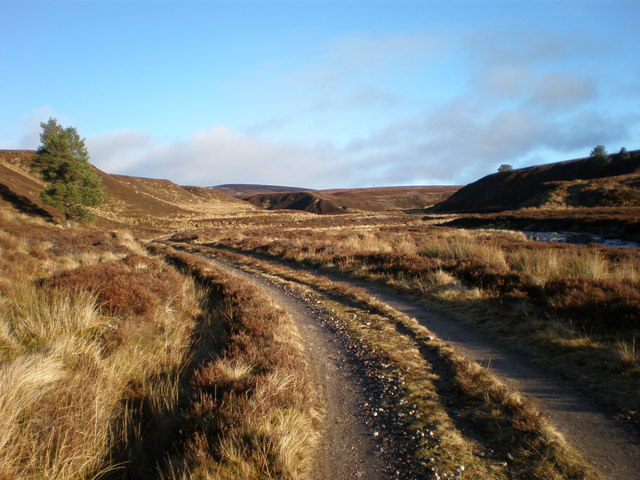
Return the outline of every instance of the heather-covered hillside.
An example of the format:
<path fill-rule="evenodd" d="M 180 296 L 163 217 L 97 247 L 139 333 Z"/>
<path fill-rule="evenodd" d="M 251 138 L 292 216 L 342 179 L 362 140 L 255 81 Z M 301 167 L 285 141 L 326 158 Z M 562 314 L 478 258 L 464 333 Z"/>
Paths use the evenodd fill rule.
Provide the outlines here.
<path fill-rule="evenodd" d="M 101 179 L 103 188 L 106 194 L 105 202 L 94 210 L 100 224 L 124 223 L 129 224 L 151 224 L 164 223 L 188 219 L 196 220 L 200 217 L 236 212 L 250 211 L 256 208 L 244 201 L 223 193 L 199 187 L 182 187 L 168 180 L 163 180 L 110 174 L 94 169 Z M 35 151 L 27 150 L 0 150 L 0 196 L 3 202 L 7 202 L 22 212 L 37 215 L 53 221 L 61 221 L 62 217 L 58 211 L 42 202 L 38 196 L 44 185 L 38 174 L 31 170 Z"/>
<path fill-rule="evenodd" d="M 244 198 L 250 202 L 263 208 L 272 209 L 293 209 L 322 214 L 331 214 L 346 213 L 353 210 L 374 211 L 423 209 L 443 200 L 460 188 L 456 186 L 408 186 L 406 187 L 382 187 L 343 189 L 315 190 L 299 192 L 265 193 Z"/>
<path fill-rule="evenodd" d="M 609 163 L 593 158 L 587 158 L 525 168 L 492 174 L 466 186 L 444 201 L 434 206 L 432 211 L 440 213 L 483 212 L 493 212 L 531 207 L 553 207 L 640 206 L 640 151 L 632 151 L 626 159 L 619 155 L 611 155 Z"/>

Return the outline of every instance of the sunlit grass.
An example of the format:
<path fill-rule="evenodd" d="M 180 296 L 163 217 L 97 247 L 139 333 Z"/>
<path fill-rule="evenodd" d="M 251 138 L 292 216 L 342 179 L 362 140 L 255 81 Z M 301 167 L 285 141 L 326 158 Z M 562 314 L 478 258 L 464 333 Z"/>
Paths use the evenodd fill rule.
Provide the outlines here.
<path fill-rule="evenodd" d="M 97 265 L 125 265 L 127 255 L 116 240 L 112 247 L 94 251 L 89 244 L 82 246 L 82 239 L 67 244 L 69 237 L 85 235 L 85 231 L 65 232 L 66 238 L 60 238 L 54 229 L 49 239 L 18 239 L 0 229 L 0 270 L 9 283 L 0 293 L 0 478 L 68 480 L 93 477 L 119 467 L 110 460 L 114 449 L 125 449 L 133 437 L 126 432 L 139 430 L 139 412 L 129 406 L 132 396 L 143 398 L 152 413 L 176 409 L 180 374 L 189 354 L 194 319 L 198 314 L 199 293 L 193 284 L 183 279 L 173 285 L 174 294 L 158 303 L 150 317 L 145 319 L 109 315 L 98 300 L 98 294 L 85 288 L 89 282 L 80 282 L 68 288 L 49 288 L 47 279 L 61 270 L 78 271 Z M 144 276 L 154 272 L 142 272 L 138 282 L 145 284 Z M 134 246 L 135 240 L 125 237 L 124 241 Z M 68 250 L 60 252 L 60 245 L 68 245 Z M 146 257 L 150 265 L 158 261 Z M 56 256 L 48 253 L 57 248 Z M 117 463 L 127 459 L 118 457 Z"/>

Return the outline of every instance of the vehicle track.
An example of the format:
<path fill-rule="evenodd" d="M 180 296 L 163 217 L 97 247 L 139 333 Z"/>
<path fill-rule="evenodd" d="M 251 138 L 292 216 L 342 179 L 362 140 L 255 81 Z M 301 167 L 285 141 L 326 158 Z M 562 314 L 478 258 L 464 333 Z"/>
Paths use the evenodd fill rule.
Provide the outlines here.
<path fill-rule="evenodd" d="M 522 393 L 534 399 L 551 424 L 593 467 L 604 478 L 624 480 L 638 480 L 640 476 L 640 438 L 626 426 L 611 419 L 606 413 L 578 391 L 569 381 L 534 364 L 482 332 L 462 324 L 435 310 L 416 303 L 369 283 L 323 272 L 323 275 L 335 281 L 358 287 L 396 310 L 414 318 L 441 339 L 447 341 L 459 352 L 470 360 L 490 369 L 496 376 Z M 266 263 L 286 264 L 268 259 Z M 310 269 L 295 268 L 313 273 Z"/>
<path fill-rule="evenodd" d="M 564 379 L 523 358 L 483 333 L 454 321 L 436 310 L 415 304 L 393 293 L 381 291 L 358 281 L 359 287 L 396 310 L 414 318 L 441 339 L 448 342 L 468 359 L 489 369 L 499 378 L 526 396 L 534 398 L 552 426 L 604 477 L 619 480 L 638 480 L 640 476 L 640 439 L 625 426 L 613 420 Z"/>
<path fill-rule="evenodd" d="M 206 260 L 223 269 L 246 279 L 266 292 L 275 303 L 290 314 L 299 328 L 309 362 L 310 370 L 314 384 L 320 388 L 325 404 L 323 435 L 312 478 L 316 480 L 339 480 L 364 479 L 379 480 L 396 478 L 396 467 L 388 454 L 380 451 L 381 439 L 376 438 L 376 426 L 367 409 L 367 391 L 366 380 L 350 357 L 340 337 L 333 333 L 325 315 L 300 298 L 296 297 L 284 287 L 275 285 L 256 275 L 249 274 L 206 255 Z"/>

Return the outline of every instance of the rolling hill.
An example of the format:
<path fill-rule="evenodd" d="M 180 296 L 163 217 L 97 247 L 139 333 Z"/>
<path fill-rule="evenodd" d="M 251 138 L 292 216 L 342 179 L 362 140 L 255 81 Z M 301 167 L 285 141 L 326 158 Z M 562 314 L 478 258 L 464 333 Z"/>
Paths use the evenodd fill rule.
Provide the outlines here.
<path fill-rule="evenodd" d="M 248 184 L 227 184 L 223 185 L 208 187 L 208 189 L 217 191 L 240 198 L 245 198 L 257 195 L 271 193 L 285 193 L 298 192 L 312 190 L 305 188 L 285 186 Z"/>
<path fill-rule="evenodd" d="M 220 192 L 200 187 L 182 187 L 168 180 L 163 180 L 108 174 L 97 169 L 93 170 L 102 178 L 102 186 L 106 193 L 105 202 L 93 210 L 98 218 L 98 222 L 103 224 L 118 223 L 130 224 L 147 223 L 152 224 L 165 223 L 187 219 L 193 220 L 217 214 L 255 210 L 254 206 L 242 200 Z M 0 150 L 0 197 L 5 204 L 10 204 L 21 211 L 40 216 L 53 221 L 62 221 L 62 217 L 55 209 L 42 203 L 38 195 L 44 184 L 30 169 L 35 152 L 27 150 Z"/>
<path fill-rule="evenodd" d="M 430 210 L 437 213 L 470 213 L 495 212 L 532 207 L 546 208 L 640 206 L 640 151 L 632 151 L 629 159 L 624 159 L 619 155 L 612 155 L 609 163 L 603 163 L 591 158 L 586 158 L 536 166 L 492 174 L 466 186 L 442 202 L 435 205 Z"/>
<path fill-rule="evenodd" d="M 374 211 L 423 209 L 443 200 L 460 188 L 456 186 L 410 186 L 408 187 L 380 187 L 345 189 L 315 190 L 279 193 L 266 193 L 244 197 L 248 201 L 259 207 L 271 210 L 280 209 L 292 209 L 321 214 L 340 214 L 355 210 Z"/>

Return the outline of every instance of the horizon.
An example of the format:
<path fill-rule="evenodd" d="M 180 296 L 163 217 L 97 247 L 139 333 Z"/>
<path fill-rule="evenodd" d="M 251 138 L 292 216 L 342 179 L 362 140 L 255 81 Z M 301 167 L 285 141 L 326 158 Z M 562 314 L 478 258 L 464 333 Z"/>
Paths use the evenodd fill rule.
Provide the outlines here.
<path fill-rule="evenodd" d="M 181 185 L 218 186 L 226 184 L 299 185 L 311 189 L 325 189 L 427 185 L 465 185 L 495 171 L 502 164 L 511 164 L 514 169 L 586 157 L 595 145 L 605 145 L 609 153 L 638 148 L 640 135 L 640 59 L 634 51 L 640 37 L 633 23 L 640 13 L 638 2 L 472 1 L 235 1 L 82 1 L 2 0 L 0 6 L 5 22 L 5 35 L 16 42 L 3 42 L 2 111 L 0 115 L 0 149 L 37 149 L 41 123 L 54 116 L 63 126 L 74 126 L 87 143 L 93 165 L 107 173 L 166 179 Z"/>
<path fill-rule="evenodd" d="M 277 184 L 247 183 L 230 183 L 211 185 L 204 185 L 182 184 L 174 182 L 170 179 L 155 176 L 133 175 L 103 171 L 106 175 L 115 175 L 128 176 L 151 180 L 167 180 L 171 181 L 179 186 L 186 187 L 196 186 L 206 188 L 237 187 L 271 187 L 295 189 L 301 191 L 323 191 L 344 190 L 367 189 L 409 188 L 416 187 L 434 188 L 441 187 L 463 187 L 484 177 L 498 173 L 497 171 L 488 173 L 465 184 L 406 184 L 357 186 L 353 187 L 323 187 L 319 188 L 307 187 L 303 185 Z M 585 156 L 531 165 L 525 165 L 511 168 L 513 171 L 524 169 L 535 168 L 544 165 L 550 165 L 584 160 L 588 159 L 588 155 Z M 0 148 L 0 151 L 24 151 L 35 152 L 35 149 L 6 149 Z M 627 152 L 631 154 L 640 153 L 640 149 L 627 149 Z M 616 155 L 621 152 L 613 152 L 607 151 L 607 155 Z"/>

